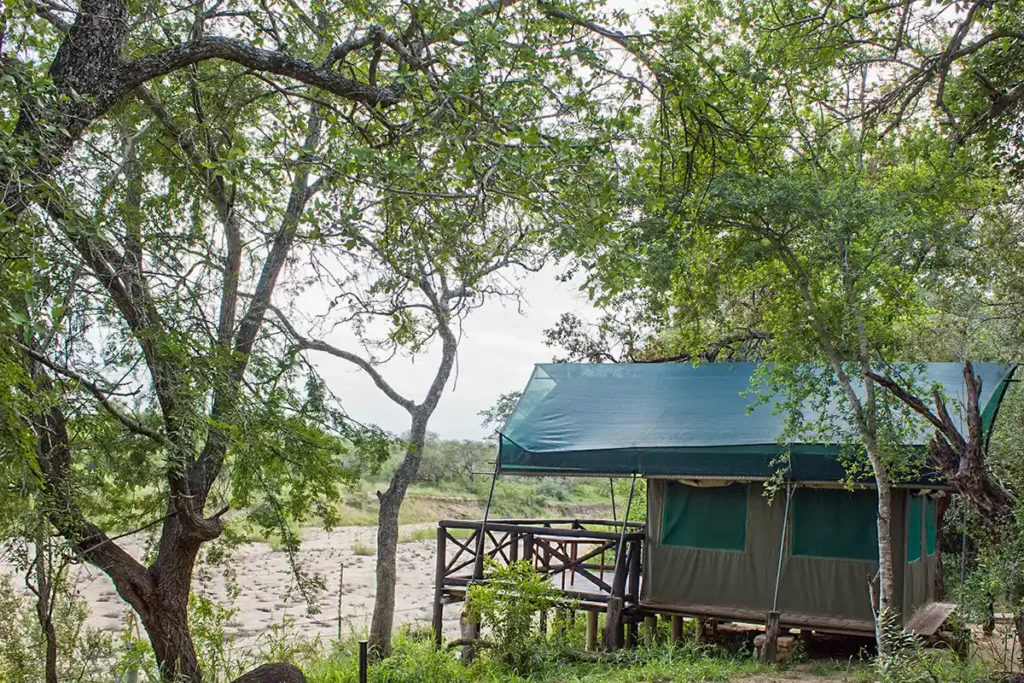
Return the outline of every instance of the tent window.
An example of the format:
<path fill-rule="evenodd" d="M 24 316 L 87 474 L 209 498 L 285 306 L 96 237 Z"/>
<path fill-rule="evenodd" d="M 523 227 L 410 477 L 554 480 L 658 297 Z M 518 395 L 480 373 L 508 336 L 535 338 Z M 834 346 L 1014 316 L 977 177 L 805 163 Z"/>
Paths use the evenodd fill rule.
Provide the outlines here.
<path fill-rule="evenodd" d="M 662 541 L 664 545 L 720 550 L 745 551 L 747 504 L 747 486 L 740 484 L 707 488 L 694 487 L 670 481 L 666 486 L 662 535 Z"/>
<path fill-rule="evenodd" d="M 911 495 L 909 497 L 907 531 L 907 563 L 918 561 L 921 557 L 922 525 L 922 497 L 917 495 Z"/>
<path fill-rule="evenodd" d="M 936 504 L 934 499 L 929 497 L 925 499 L 925 527 L 926 553 L 930 556 L 936 554 L 937 534 L 937 529 Z"/>
<path fill-rule="evenodd" d="M 794 493 L 792 504 L 792 555 L 796 556 L 870 561 L 877 561 L 878 555 L 877 524 L 877 497 L 874 491 L 847 491 L 839 489 L 819 489 L 801 488 Z"/>

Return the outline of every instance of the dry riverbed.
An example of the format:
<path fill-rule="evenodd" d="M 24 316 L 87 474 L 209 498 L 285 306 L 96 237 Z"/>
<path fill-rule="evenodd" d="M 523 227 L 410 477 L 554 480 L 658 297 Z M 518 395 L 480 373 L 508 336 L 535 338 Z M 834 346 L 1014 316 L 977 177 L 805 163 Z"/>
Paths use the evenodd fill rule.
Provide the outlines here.
<path fill-rule="evenodd" d="M 296 558 L 303 571 L 322 576 L 326 588 L 319 593 L 319 614 L 310 614 L 305 600 L 298 589 L 287 552 L 262 542 L 247 543 L 235 550 L 230 563 L 234 576 L 231 582 L 239 592 L 232 600 L 223 570 L 216 566 L 204 566 L 196 574 L 195 589 L 222 605 L 236 611 L 227 624 L 227 634 L 246 642 L 288 621 L 293 632 L 307 638 L 320 637 L 327 639 L 336 637 L 340 567 L 344 565 L 342 607 L 344 632 L 363 633 L 368 627 L 375 595 L 375 555 L 365 554 L 375 547 L 376 527 L 338 527 L 329 532 L 313 528 L 303 530 L 301 547 Z M 430 539 L 400 543 L 398 550 L 398 573 L 395 624 L 413 623 L 429 624 L 432 612 L 435 542 Z M 78 591 L 87 600 L 92 613 L 87 624 L 108 631 L 119 632 L 124 628 L 129 607 L 118 596 L 106 575 L 88 565 L 75 565 L 71 570 Z M 458 630 L 458 607 L 446 608 L 445 633 L 455 634 Z M 126 549 L 138 558 L 144 553 L 141 543 L 127 543 Z M 403 536 L 417 529 L 434 528 L 429 523 L 402 526 Z M 14 568 L 0 560 L 0 572 L 10 572 Z M 16 580 L 15 585 L 24 586 L 23 582 Z"/>

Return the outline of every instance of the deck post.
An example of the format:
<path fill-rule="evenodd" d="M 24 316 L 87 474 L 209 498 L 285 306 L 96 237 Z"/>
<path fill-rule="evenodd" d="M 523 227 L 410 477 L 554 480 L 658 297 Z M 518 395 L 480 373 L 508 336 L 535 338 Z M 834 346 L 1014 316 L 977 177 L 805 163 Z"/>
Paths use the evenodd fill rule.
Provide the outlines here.
<path fill-rule="evenodd" d="M 658 618 L 656 614 L 650 614 L 645 617 L 644 622 L 644 643 L 646 647 L 653 647 L 656 643 L 657 628 Z"/>
<path fill-rule="evenodd" d="M 679 615 L 673 615 L 671 619 L 671 636 L 673 642 L 681 642 L 683 635 L 683 618 Z"/>
<path fill-rule="evenodd" d="M 773 610 L 767 613 L 766 619 L 765 642 L 761 649 L 761 655 L 760 659 L 762 663 L 775 663 L 777 658 L 777 646 L 780 628 L 780 612 Z"/>
<path fill-rule="evenodd" d="M 432 624 L 435 646 L 440 648 L 443 641 L 443 589 L 446 567 L 446 552 L 447 530 L 439 525 L 437 532 L 436 563 L 435 576 L 435 585 Z"/>
<path fill-rule="evenodd" d="M 611 596 L 608 601 L 604 637 L 605 641 L 605 645 L 608 650 L 615 650 L 621 648 L 623 643 L 622 620 L 623 598 L 618 596 Z"/>
<path fill-rule="evenodd" d="M 586 651 L 592 651 L 597 649 L 598 612 L 596 609 L 587 609 L 586 634 Z"/>

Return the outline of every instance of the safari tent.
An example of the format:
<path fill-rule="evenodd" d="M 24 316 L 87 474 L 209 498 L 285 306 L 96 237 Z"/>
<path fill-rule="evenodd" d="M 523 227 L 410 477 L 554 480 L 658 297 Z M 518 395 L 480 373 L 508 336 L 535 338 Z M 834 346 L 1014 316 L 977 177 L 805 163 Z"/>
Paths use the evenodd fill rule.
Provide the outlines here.
<path fill-rule="evenodd" d="M 497 468 L 502 473 L 646 478 L 648 484 L 638 608 L 642 614 L 684 615 L 734 621 L 763 622 L 768 611 L 778 613 L 782 626 L 867 635 L 874 631 L 869 583 L 877 572 L 877 497 L 869 478 L 850 484 L 842 460 L 851 452 L 838 435 L 834 440 L 813 437 L 821 430 L 789 430 L 786 413 L 775 409 L 775 397 L 757 401 L 758 365 L 743 363 L 707 364 L 538 364 L 515 410 L 501 432 Z M 920 457 L 921 468 L 893 489 L 892 543 L 897 593 L 905 623 L 922 631 L 938 626 L 948 612 L 933 603 L 937 554 L 935 497 L 947 488 L 923 458 L 930 433 L 914 426 L 899 446 Z M 987 439 L 1015 365 L 977 362 L 974 366 L 983 383 L 980 404 Z M 961 363 L 934 363 L 912 366 L 917 386 L 941 385 L 952 406 L 965 398 Z M 832 424 L 831 434 L 853 433 L 837 406 L 805 401 L 798 408 L 805 423 Z"/>

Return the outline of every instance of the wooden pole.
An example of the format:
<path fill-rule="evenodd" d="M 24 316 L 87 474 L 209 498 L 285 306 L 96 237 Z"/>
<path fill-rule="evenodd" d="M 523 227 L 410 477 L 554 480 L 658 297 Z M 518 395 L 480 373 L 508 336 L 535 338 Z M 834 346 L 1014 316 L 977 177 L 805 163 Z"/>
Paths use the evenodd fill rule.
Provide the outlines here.
<path fill-rule="evenodd" d="M 435 585 L 432 623 L 433 635 L 436 647 L 440 648 L 443 641 L 443 589 L 446 567 L 446 553 L 447 531 L 444 527 L 438 526 L 437 533 L 435 579 Z"/>
<path fill-rule="evenodd" d="M 343 616 L 343 597 L 344 575 L 344 564 L 341 562 L 339 569 L 339 589 L 337 607 L 337 635 L 339 643 L 342 641 L 343 635 L 343 624 L 342 620 Z"/>
<path fill-rule="evenodd" d="M 479 581 L 483 578 L 485 550 L 486 528 L 498 473 L 498 463 L 496 462 L 488 496 L 477 542 L 473 575 L 469 586 Z M 464 609 L 460 621 L 460 628 L 462 640 L 469 642 L 475 642 L 479 637 L 481 623 L 477 620 L 468 618 Z M 468 663 L 475 657 L 475 648 L 471 645 L 463 647 L 463 662 Z"/>
<path fill-rule="evenodd" d="M 761 651 L 761 663 L 775 663 L 777 659 L 777 645 L 780 627 L 780 612 L 772 610 L 767 613 L 766 620 L 765 641 Z"/>
<path fill-rule="evenodd" d="M 615 571 L 612 584 L 612 593 L 607 606 L 605 630 L 605 644 L 608 649 L 613 650 L 623 645 L 622 630 L 623 597 L 625 592 L 627 576 L 629 567 L 625 553 L 625 536 L 628 518 L 635 490 L 636 474 L 632 478 L 631 486 L 616 552 L 615 561 Z"/>
<path fill-rule="evenodd" d="M 587 610 L 586 635 L 586 650 L 592 651 L 597 649 L 598 612 L 595 608 Z"/>
<path fill-rule="evenodd" d="M 621 648 L 623 644 L 622 619 L 623 601 L 622 597 L 614 596 L 609 598 L 607 608 L 605 628 L 605 645 L 608 650 L 615 650 Z"/>
<path fill-rule="evenodd" d="M 671 619 L 671 624 L 672 642 L 681 642 L 683 635 L 683 618 L 679 615 L 673 615 Z"/>
<path fill-rule="evenodd" d="M 644 622 L 644 645 L 649 648 L 654 646 L 656 643 L 657 628 L 658 618 L 656 614 L 650 614 L 645 617 Z"/>

